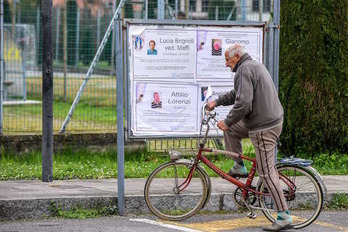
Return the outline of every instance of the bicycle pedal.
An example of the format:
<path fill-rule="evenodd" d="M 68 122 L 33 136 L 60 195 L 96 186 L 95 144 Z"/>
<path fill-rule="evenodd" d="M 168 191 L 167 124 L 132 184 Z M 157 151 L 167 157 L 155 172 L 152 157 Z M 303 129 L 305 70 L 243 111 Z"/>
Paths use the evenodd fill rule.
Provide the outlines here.
<path fill-rule="evenodd" d="M 251 212 L 247 214 L 247 218 L 248 217 L 251 219 L 256 219 L 257 217 L 257 215 L 253 213 L 252 214 Z"/>

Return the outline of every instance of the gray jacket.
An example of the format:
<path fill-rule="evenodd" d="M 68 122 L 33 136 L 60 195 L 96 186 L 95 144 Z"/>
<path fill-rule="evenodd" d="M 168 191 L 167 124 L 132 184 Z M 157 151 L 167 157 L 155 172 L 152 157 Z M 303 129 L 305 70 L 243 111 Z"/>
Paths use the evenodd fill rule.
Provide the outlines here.
<path fill-rule="evenodd" d="M 236 72 L 234 79 L 234 89 L 224 95 L 220 95 L 218 99 L 216 100 L 217 106 L 224 105 L 222 106 L 233 105 L 232 108 L 224 121 L 225 125 L 229 127 L 234 124 L 235 124 L 241 120 L 249 132 L 255 132 L 270 129 L 282 124 L 283 120 L 283 109 L 278 97 L 276 89 L 269 73 L 263 64 L 253 60 L 248 53 L 243 55 L 234 68 L 233 72 Z"/>

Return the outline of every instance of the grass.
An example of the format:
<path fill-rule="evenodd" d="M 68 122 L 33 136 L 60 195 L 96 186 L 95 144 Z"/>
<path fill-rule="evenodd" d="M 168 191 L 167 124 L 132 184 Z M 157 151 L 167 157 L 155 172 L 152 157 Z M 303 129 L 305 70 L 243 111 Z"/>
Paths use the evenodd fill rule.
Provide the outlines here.
<path fill-rule="evenodd" d="M 345 193 L 336 193 L 332 198 L 327 207 L 327 208 L 337 210 L 347 210 L 348 208 L 348 195 Z"/>
<path fill-rule="evenodd" d="M 84 150 L 76 151 L 68 150 L 54 155 L 53 160 L 53 178 L 62 180 L 69 179 L 87 179 L 110 178 L 117 178 L 117 155 L 115 150 L 111 150 L 102 152 L 101 153 Z M 0 162 L 0 180 L 29 179 L 41 179 L 41 154 L 36 152 L 25 155 L 15 155 L 8 153 L 2 154 Z M 125 155 L 125 178 L 146 178 L 156 167 L 165 162 L 169 161 L 169 157 L 157 154 L 158 153 L 133 153 Z M 219 167 L 224 168 L 227 170 L 231 167 L 233 161 L 218 160 L 214 163 Z M 213 176 L 212 172 L 209 173 Z"/>
<path fill-rule="evenodd" d="M 116 108 L 110 108 L 100 107 L 97 109 L 82 103 L 76 109 L 73 115 L 71 122 L 68 126 L 68 131 L 80 131 L 84 132 L 91 128 L 98 129 L 103 132 L 114 132 L 116 129 L 117 120 L 116 119 Z M 41 132 L 42 128 L 42 105 L 25 105 L 21 106 L 14 106 L 5 108 L 4 121 L 4 126 L 5 134 L 9 134 L 5 131 L 20 132 Z M 57 133 L 60 129 L 70 109 L 71 105 L 70 103 L 54 102 L 53 123 L 53 130 Z"/>
<path fill-rule="evenodd" d="M 62 180 L 69 179 L 86 179 L 113 178 L 117 178 L 117 154 L 116 149 L 111 149 L 103 151 L 92 151 L 85 149 L 76 150 L 68 148 L 58 153 L 55 153 L 53 159 L 53 178 Z M 41 152 L 34 152 L 20 155 L 14 154 L 9 151 L 3 150 L 0 156 L 0 180 L 29 179 L 41 179 L 42 167 Z M 125 153 L 125 178 L 147 178 L 152 171 L 161 164 L 170 160 L 169 155 L 156 152 L 150 152 L 141 150 Z M 326 155 L 321 155 L 314 159 L 313 166 L 323 175 L 348 175 L 347 166 L 341 164 L 343 163 L 347 164 L 348 154 L 343 154 L 334 157 Z M 226 172 L 234 165 L 232 160 L 221 155 L 214 155 L 208 158 L 218 167 Z M 254 151 L 248 140 L 243 144 L 245 153 L 248 156 L 255 157 Z M 204 165 L 201 165 L 211 177 L 217 177 L 217 174 L 212 171 Z M 247 169 L 250 170 L 251 166 L 251 162 L 246 162 Z M 190 158 L 193 156 L 188 156 L 185 158 Z"/>
<path fill-rule="evenodd" d="M 88 82 L 84 90 L 84 92 L 79 103 L 84 103 L 90 106 L 95 107 L 116 107 L 116 77 L 107 77 L 105 78 L 91 78 Z M 27 97 L 34 100 L 41 100 L 42 92 L 42 78 L 38 77 L 30 77 L 26 79 Z M 79 90 L 83 82 L 84 78 L 78 77 L 74 77 L 72 73 L 71 76 L 67 77 L 67 93 L 66 97 L 68 102 L 72 102 Z M 53 87 L 53 97 L 55 101 L 63 101 L 64 89 L 64 78 L 54 78 Z"/>
<path fill-rule="evenodd" d="M 92 78 L 88 83 L 76 108 L 66 131 L 73 132 L 84 132 L 89 131 L 98 132 L 115 132 L 117 123 L 116 106 L 116 78 Z M 38 105 L 26 105 L 4 106 L 3 126 L 4 134 L 19 133 L 40 133 L 42 129 L 42 104 Z M 54 78 L 53 115 L 53 132 L 58 133 L 68 113 L 83 80 L 75 77 L 67 77 L 67 99 L 65 103 L 63 100 L 63 88 L 64 82 L 63 78 Z M 37 100 L 41 101 L 42 91 L 42 79 L 37 77 L 31 77 L 26 79 L 27 97 L 28 100 Z"/>
<path fill-rule="evenodd" d="M 70 219 L 78 219 L 95 218 L 105 216 L 117 215 L 117 206 L 115 205 L 111 205 L 107 207 L 94 206 L 93 208 L 87 209 L 86 209 L 81 206 L 76 206 L 72 208 L 69 210 L 62 210 L 60 206 L 58 206 L 53 202 L 51 202 L 50 213 L 51 211 L 51 217 L 57 218 Z"/>

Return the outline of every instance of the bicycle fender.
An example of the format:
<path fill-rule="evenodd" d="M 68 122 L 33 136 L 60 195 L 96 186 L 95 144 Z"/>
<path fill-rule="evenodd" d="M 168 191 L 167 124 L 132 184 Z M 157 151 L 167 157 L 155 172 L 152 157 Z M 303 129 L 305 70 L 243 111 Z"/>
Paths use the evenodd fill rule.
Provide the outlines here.
<path fill-rule="evenodd" d="M 327 200 L 327 188 L 322 176 L 321 176 L 319 172 L 311 166 L 309 166 L 305 168 L 309 169 L 308 170 L 312 172 L 319 182 L 320 186 L 321 185 L 324 195 L 324 202 L 326 198 Z"/>
<path fill-rule="evenodd" d="M 322 189 L 322 190 L 324 194 L 324 199 L 326 198 L 327 200 L 327 188 L 325 184 L 321 175 L 311 166 L 305 166 L 293 164 L 285 163 L 277 163 L 276 166 L 277 169 L 283 166 L 293 166 L 305 169 L 311 173 L 315 178 L 318 182 L 318 183 Z M 258 191 L 261 185 L 262 181 L 259 177 L 259 179 L 256 185 Z"/>

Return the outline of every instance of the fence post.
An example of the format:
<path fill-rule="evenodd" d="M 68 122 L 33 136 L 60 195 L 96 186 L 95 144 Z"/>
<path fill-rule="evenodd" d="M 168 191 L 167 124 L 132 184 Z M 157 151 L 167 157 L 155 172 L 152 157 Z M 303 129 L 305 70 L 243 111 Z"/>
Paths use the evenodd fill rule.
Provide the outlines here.
<path fill-rule="evenodd" d="M 274 40 L 273 39 L 274 46 L 273 44 L 274 50 L 273 49 L 274 55 L 273 54 L 274 59 L 274 63 L 273 61 L 274 69 L 274 81 L 277 91 L 279 90 L 279 47 L 279 43 L 280 37 L 279 39 L 280 23 L 280 0 L 274 0 L 274 17 L 273 22 Z"/>
<path fill-rule="evenodd" d="M 165 5 L 164 0 L 157 0 L 158 5 L 157 18 L 159 20 L 164 20 Z"/>
<path fill-rule="evenodd" d="M 215 8 L 215 19 L 216 21 L 220 18 L 218 16 L 219 14 L 219 6 L 216 5 Z"/>
<path fill-rule="evenodd" d="M 67 48 L 67 13 L 68 9 L 66 8 L 68 7 L 67 0 L 64 0 L 64 4 L 63 19 L 63 59 L 64 67 L 63 86 L 63 101 L 66 102 L 67 100 L 67 51 L 68 53 Z"/>
<path fill-rule="evenodd" d="M 35 64 L 39 65 L 39 63 L 40 57 L 39 59 L 40 53 L 40 31 L 41 33 L 40 26 L 40 13 L 41 15 L 40 10 L 41 12 L 39 2 L 37 2 L 37 6 L 36 13 L 37 13 L 36 18 L 36 53 L 37 51 L 36 55 L 37 61 L 36 61 L 37 63 Z"/>
<path fill-rule="evenodd" d="M 123 71 L 123 65 L 122 42 L 123 37 L 122 34 L 122 20 L 118 19 L 115 24 L 116 24 L 115 38 L 116 40 L 116 68 L 117 86 L 116 84 L 117 90 L 117 159 L 118 181 L 118 208 L 120 216 L 124 216 L 125 201 L 124 178 L 124 119 L 123 115 L 124 111 L 123 100 L 124 96 L 123 89 L 124 82 Z"/>
<path fill-rule="evenodd" d="M 280 0 L 274 0 L 273 18 L 271 23 L 267 26 L 267 30 L 268 32 L 266 36 L 266 43 L 267 41 L 266 48 L 266 66 L 270 74 L 275 85 L 277 91 L 279 92 L 279 44 L 280 36 L 279 38 L 280 22 Z M 277 148 L 276 146 L 275 153 L 275 162 L 277 162 Z"/>
<path fill-rule="evenodd" d="M 241 0 L 241 19 L 242 21 L 246 21 L 247 7 L 246 0 Z"/>
<path fill-rule="evenodd" d="M 178 10 L 179 12 L 178 7 L 178 0 L 175 0 L 175 19 L 179 18 L 178 17 Z"/>
<path fill-rule="evenodd" d="M 3 94 L 3 90 L 4 70 L 4 42 L 3 44 L 4 36 L 3 37 L 4 29 L 4 23 L 3 25 L 4 12 L 3 8 L 4 6 L 4 2 L 5 1 L 1 0 L 0 9 L 1 7 L 0 14 L 0 135 L 3 135 L 3 99 L 4 101 Z"/>
<path fill-rule="evenodd" d="M 41 12 L 42 14 L 42 75 L 43 79 L 42 92 L 42 182 L 53 182 L 53 85 L 52 54 L 53 50 L 52 37 L 52 0 L 46 0 L 42 2 Z"/>
<path fill-rule="evenodd" d="M 261 23 L 263 16 L 263 0 L 259 0 L 259 20 Z"/>
<path fill-rule="evenodd" d="M 99 18 L 101 18 L 100 14 L 101 16 L 101 11 L 102 10 L 98 9 L 97 14 L 97 42 L 96 46 L 98 47 L 100 44 L 100 29 L 101 31 L 100 27 L 101 29 L 100 23 L 101 19 Z"/>

